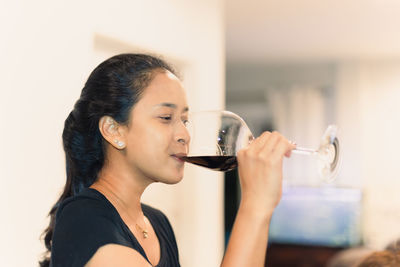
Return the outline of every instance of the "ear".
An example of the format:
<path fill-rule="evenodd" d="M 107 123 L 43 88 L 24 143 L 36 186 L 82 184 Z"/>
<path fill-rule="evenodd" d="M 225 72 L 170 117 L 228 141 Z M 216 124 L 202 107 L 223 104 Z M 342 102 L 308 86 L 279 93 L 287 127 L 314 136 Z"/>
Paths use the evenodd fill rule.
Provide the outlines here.
<path fill-rule="evenodd" d="M 126 142 L 124 138 L 124 130 L 122 125 L 115 121 L 112 117 L 108 116 L 103 116 L 99 121 L 99 129 L 104 139 L 114 147 L 120 150 L 125 148 L 126 146 Z"/>

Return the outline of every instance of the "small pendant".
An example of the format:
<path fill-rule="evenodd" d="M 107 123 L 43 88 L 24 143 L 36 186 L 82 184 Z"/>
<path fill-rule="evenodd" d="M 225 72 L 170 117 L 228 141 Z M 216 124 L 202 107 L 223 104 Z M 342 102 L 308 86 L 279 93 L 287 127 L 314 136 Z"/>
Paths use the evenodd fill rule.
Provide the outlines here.
<path fill-rule="evenodd" d="M 146 238 L 144 239 L 148 238 L 148 232 L 145 230 L 142 231 L 143 237 L 144 238 Z"/>

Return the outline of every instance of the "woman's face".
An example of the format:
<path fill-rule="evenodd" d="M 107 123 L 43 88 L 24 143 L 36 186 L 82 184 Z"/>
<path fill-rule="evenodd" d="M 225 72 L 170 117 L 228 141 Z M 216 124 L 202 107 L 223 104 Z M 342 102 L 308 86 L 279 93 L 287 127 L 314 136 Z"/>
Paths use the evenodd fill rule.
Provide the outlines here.
<path fill-rule="evenodd" d="M 179 182 L 183 178 L 184 162 L 177 157 L 188 154 L 188 146 L 190 139 L 188 131 L 185 125 L 188 118 L 188 107 L 184 89 L 178 78 L 170 72 L 166 71 L 157 73 L 152 81 L 144 91 L 141 98 L 130 112 L 130 122 L 126 138 L 126 154 L 129 165 L 135 173 L 140 175 L 153 181 L 171 184 Z"/>

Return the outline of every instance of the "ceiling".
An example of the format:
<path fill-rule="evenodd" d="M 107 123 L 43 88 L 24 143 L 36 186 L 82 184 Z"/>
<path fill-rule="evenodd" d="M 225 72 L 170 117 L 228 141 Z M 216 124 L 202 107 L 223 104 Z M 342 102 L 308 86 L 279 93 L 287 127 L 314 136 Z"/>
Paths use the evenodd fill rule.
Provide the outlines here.
<path fill-rule="evenodd" d="M 263 0 L 226 0 L 226 50 L 228 63 L 238 62 L 242 63 L 265 62 L 320 61 L 374 58 L 400 58 L 400 0 L 394 0 Z"/>

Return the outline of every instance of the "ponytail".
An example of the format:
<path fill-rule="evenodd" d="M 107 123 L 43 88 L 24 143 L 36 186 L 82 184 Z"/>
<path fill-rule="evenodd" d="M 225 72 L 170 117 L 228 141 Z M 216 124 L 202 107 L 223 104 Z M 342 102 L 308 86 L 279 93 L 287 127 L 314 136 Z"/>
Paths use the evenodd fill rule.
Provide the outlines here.
<path fill-rule="evenodd" d="M 67 180 L 63 191 L 61 195 L 49 212 L 50 223 L 44 232 L 44 241 L 47 252 L 45 258 L 40 264 L 41 267 L 48 267 L 50 264 L 51 242 L 55 225 L 55 218 L 59 205 L 66 199 L 79 193 L 82 189 L 90 186 L 95 180 L 103 164 L 104 156 L 102 146 L 102 138 L 99 129 L 92 134 L 82 134 L 77 127 L 73 112 L 71 112 L 65 122 L 64 126 L 64 130 L 62 135 L 63 139 L 63 144 L 66 157 L 66 168 Z"/>

